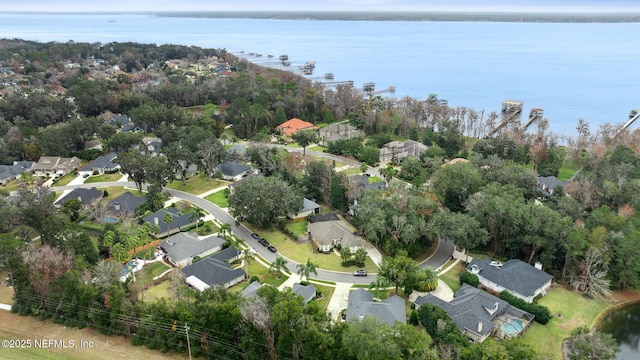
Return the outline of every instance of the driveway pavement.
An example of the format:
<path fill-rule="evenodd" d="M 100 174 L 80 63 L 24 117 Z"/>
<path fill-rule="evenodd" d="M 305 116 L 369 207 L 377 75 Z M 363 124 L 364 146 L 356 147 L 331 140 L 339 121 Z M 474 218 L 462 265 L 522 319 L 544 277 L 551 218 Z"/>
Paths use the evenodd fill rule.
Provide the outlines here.
<path fill-rule="evenodd" d="M 333 320 L 339 321 L 340 313 L 342 309 L 346 309 L 348 304 L 348 298 L 349 294 L 352 284 L 348 283 L 337 283 L 332 297 L 328 304 L 327 309 L 330 313 Z"/>

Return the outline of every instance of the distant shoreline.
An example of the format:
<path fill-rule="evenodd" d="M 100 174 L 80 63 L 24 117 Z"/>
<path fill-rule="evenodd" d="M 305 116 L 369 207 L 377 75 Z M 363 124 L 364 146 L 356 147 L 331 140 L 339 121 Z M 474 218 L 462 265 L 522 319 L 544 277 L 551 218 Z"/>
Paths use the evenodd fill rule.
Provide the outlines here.
<path fill-rule="evenodd" d="M 330 12 L 320 11 L 192 11 L 178 12 L 173 11 L 161 12 L 16 12 L 0 11 L 5 14 L 65 15 L 148 15 L 162 17 L 204 18 L 299 20 L 338 21 L 442 21 L 459 22 L 463 21 L 476 22 L 529 22 L 552 23 L 635 23 L 640 22 L 640 12 L 613 12 L 607 13 L 585 12 L 474 12 L 457 11 L 409 12 L 391 12 L 373 11 L 369 12 L 351 11 L 334 11 Z"/>

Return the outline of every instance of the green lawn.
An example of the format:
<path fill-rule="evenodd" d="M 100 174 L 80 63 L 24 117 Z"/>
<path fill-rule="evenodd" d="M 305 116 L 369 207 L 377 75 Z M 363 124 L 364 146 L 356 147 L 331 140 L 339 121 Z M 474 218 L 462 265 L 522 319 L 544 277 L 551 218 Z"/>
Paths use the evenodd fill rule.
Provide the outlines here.
<path fill-rule="evenodd" d="M 360 168 L 358 167 L 352 167 L 345 170 L 341 171 L 341 173 L 346 175 L 347 176 L 362 174 L 362 172 Z"/>
<path fill-rule="evenodd" d="M 329 302 L 332 296 L 335 289 L 335 287 L 324 285 L 320 285 L 316 283 L 312 284 L 322 293 L 323 297 L 320 299 L 315 300 L 315 302 L 318 306 L 319 308 L 324 309 L 326 310 Z"/>
<path fill-rule="evenodd" d="M 369 184 L 373 183 L 382 182 L 382 181 L 383 180 L 378 177 L 374 176 L 370 176 L 368 182 Z"/>
<path fill-rule="evenodd" d="M 286 225 L 285 227 L 292 232 L 299 238 L 302 238 L 307 236 L 307 226 L 308 222 L 305 220 L 303 221 L 298 221 L 292 222 Z"/>
<path fill-rule="evenodd" d="M 523 336 L 523 342 L 529 344 L 539 353 L 543 355 L 548 355 L 552 358 L 557 359 L 562 359 L 562 340 L 570 335 L 570 332 L 577 327 L 585 325 L 590 328 L 596 319 L 610 304 L 601 300 L 587 299 L 577 292 L 571 291 L 561 287 L 558 287 L 549 292 L 547 295 L 539 300 L 539 304 L 549 308 L 553 316 L 547 325 L 542 325 L 538 323 L 534 323 Z"/>
<path fill-rule="evenodd" d="M 308 147 L 307 146 L 307 150 L 318 152 L 323 152 L 328 148 L 318 145 L 313 145 Z"/>
<path fill-rule="evenodd" d="M 111 174 L 105 174 L 93 176 L 91 176 L 85 179 L 84 183 L 90 183 L 107 182 L 111 182 L 119 180 L 123 175 L 119 173 L 115 173 Z"/>
<path fill-rule="evenodd" d="M 0 185 L 0 189 L 1 189 L 9 193 L 13 191 L 17 191 L 20 189 L 20 185 L 23 184 L 18 180 L 14 180 L 4 185 Z"/>
<path fill-rule="evenodd" d="M 228 208 L 228 199 L 226 193 L 226 191 L 222 190 L 209 195 L 204 198 L 222 208 Z"/>
<path fill-rule="evenodd" d="M 13 304 L 14 302 L 13 296 L 14 294 L 14 290 L 3 284 L 4 285 L 0 285 L 0 303 L 9 304 Z M 4 271 L 0 271 L 0 281 L 4 281 L 9 278 L 7 271 L 2 270 Z"/>
<path fill-rule="evenodd" d="M 208 182 L 205 175 L 199 175 L 188 178 L 184 186 L 181 180 L 177 180 L 170 183 L 165 186 L 172 189 L 173 189 L 187 192 L 191 194 L 198 195 L 217 188 L 224 185 L 228 184 L 228 182 L 217 179 L 212 179 Z"/>
<path fill-rule="evenodd" d="M 218 233 L 220 229 L 213 221 L 209 220 L 198 226 L 198 235 L 203 236 L 205 235 L 216 234 Z"/>
<path fill-rule="evenodd" d="M 144 298 L 145 302 L 152 302 L 156 300 L 161 298 L 170 299 L 172 298 L 172 294 L 169 290 L 169 281 L 167 280 L 159 284 L 151 287 L 144 291 Z"/>
<path fill-rule="evenodd" d="M 147 283 L 152 281 L 156 277 L 160 275 L 171 268 L 160 261 L 143 266 L 145 267 L 141 270 L 144 275 L 144 282 Z"/>
<path fill-rule="evenodd" d="M 68 185 L 71 181 L 77 177 L 77 172 L 74 172 L 67 174 L 59 179 L 53 183 L 53 186 L 64 186 Z"/>
<path fill-rule="evenodd" d="M 285 234 L 274 228 L 267 230 L 257 230 L 258 234 L 269 241 L 273 245 L 285 256 L 299 263 L 304 263 L 308 258 L 321 269 L 328 270 L 346 272 L 351 272 L 360 268 L 356 267 L 351 267 L 347 268 L 342 266 L 340 256 L 333 252 L 328 254 L 314 252 L 310 242 L 297 243 L 288 238 Z M 378 268 L 368 256 L 363 268 L 369 272 L 374 273 L 378 273 Z M 291 269 L 293 272 L 297 269 Z"/>
<path fill-rule="evenodd" d="M 559 180 L 566 181 L 570 179 L 577 171 L 577 169 L 575 169 L 568 167 L 564 167 L 564 166 L 559 169 L 558 178 Z"/>
<path fill-rule="evenodd" d="M 459 275 L 465 271 L 465 266 L 461 261 L 457 265 L 445 273 L 440 275 L 439 278 L 444 282 L 452 289 L 454 293 L 459 289 L 460 289 L 461 285 L 459 281 Z"/>

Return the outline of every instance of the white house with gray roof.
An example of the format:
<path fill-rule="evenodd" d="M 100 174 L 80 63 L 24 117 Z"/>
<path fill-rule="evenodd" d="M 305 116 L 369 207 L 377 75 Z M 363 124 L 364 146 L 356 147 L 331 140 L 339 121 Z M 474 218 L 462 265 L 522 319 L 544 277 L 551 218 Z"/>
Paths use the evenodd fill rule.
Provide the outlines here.
<path fill-rule="evenodd" d="M 33 168 L 35 163 L 31 161 L 18 161 L 10 165 L 0 165 L 0 185 L 4 185 L 9 182 L 20 177 L 20 175 L 24 172 L 28 173 L 33 171 Z"/>
<path fill-rule="evenodd" d="M 118 155 L 114 152 L 104 155 L 100 156 L 92 161 L 77 172 L 81 175 L 91 175 L 95 173 L 100 174 L 109 173 L 113 173 L 119 170 L 120 165 L 114 162 Z"/>
<path fill-rule="evenodd" d="M 475 343 L 483 342 L 486 338 L 492 335 L 502 339 L 520 335 L 533 323 L 534 315 L 512 306 L 505 301 L 501 299 L 467 284 L 463 284 L 449 303 L 431 294 L 417 298 L 415 303 L 418 308 L 425 304 L 435 305 L 443 309 L 456 324 L 461 331 Z"/>
<path fill-rule="evenodd" d="M 362 320 L 367 316 L 373 316 L 378 320 L 386 323 L 391 326 L 396 322 L 406 323 L 406 317 L 405 304 L 403 299 L 396 295 L 379 302 L 373 301 L 373 295 L 365 289 L 359 288 L 349 293 L 348 306 L 346 312 L 346 321 L 355 321 Z"/>
<path fill-rule="evenodd" d="M 257 297 L 257 292 L 262 286 L 262 284 L 258 281 L 253 281 L 244 289 L 240 292 L 240 296 L 241 296 L 246 299 L 253 299 Z"/>
<path fill-rule="evenodd" d="M 506 290 L 513 295 L 522 299 L 528 302 L 532 302 L 535 297 L 540 294 L 544 295 L 551 284 L 553 276 L 543 271 L 541 264 L 537 263 L 535 267 L 528 264 L 518 259 L 512 259 L 502 264 L 487 258 L 481 259 L 473 259 L 467 267 L 467 271 L 477 275 L 481 284 L 485 287 L 497 292 Z"/>
<path fill-rule="evenodd" d="M 82 205 L 83 209 L 88 209 L 94 206 L 98 202 L 102 199 L 103 195 L 103 191 L 93 187 L 91 188 L 76 188 L 55 202 L 55 205 L 60 206 L 71 200 L 78 200 Z"/>
<path fill-rule="evenodd" d="M 292 286 L 292 291 L 303 298 L 305 304 L 309 303 L 315 297 L 317 290 L 315 286 L 311 284 L 307 285 L 303 285 L 299 283 L 297 283 Z"/>
<path fill-rule="evenodd" d="M 231 181 L 235 181 L 239 180 L 244 176 L 251 172 L 251 168 L 244 164 L 240 163 L 236 161 L 230 161 L 232 162 L 227 162 L 217 165 L 216 170 L 221 172 L 223 180 Z"/>
<path fill-rule="evenodd" d="M 313 201 L 306 198 L 304 198 L 303 201 L 303 207 L 295 214 L 288 216 L 292 219 L 305 219 L 307 216 L 312 215 L 319 214 L 320 212 L 320 205 Z"/>
<path fill-rule="evenodd" d="M 177 233 L 167 238 L 158 245 L 165 253 L 166 259 L 175 266 L 182 267 L 190 265 L 196 256 L 202 258 L 208 255 L 213 254 L 221 250 L 226 241 L 225 239 L 215 236 L 210 236 L 203 239 L 198 239 L 197 234 L 193 233 Z"/>

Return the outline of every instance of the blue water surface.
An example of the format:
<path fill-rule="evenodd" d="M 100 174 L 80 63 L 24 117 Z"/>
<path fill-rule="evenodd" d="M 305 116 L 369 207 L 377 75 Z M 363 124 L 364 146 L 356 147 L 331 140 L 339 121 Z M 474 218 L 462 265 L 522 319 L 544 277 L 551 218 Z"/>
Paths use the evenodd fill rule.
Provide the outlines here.
<path fill-rule="evenodd" d="M 45 41 L 78 41 L 89 42 L 128 41 L 162 44 L 168 43 L 226 49 L 233 52 L 259 52 L 263 54 L 288 55 L 294 65 L 310 61 L 316 61 L 315 75 L 333 72 L 336 80 L 353 80 L 359 88 L 366 82 L 375 82 L 377 90 L 396 85 L 394 97 L 409 96 L 423 100 L 431 93 L 437 93 L 441 99 L 447 99 L 450 106 L 466 106 L 487 113 L 499 110 L 503 100 L 523 100 L 525 115 L 532 107 L 544 108 L 552 132 L 575 137 L 578 118 L 586 120 L 594 132 L 602 122 L 624 123 L 631 109 L 640 107 L 639 87 L 640 81 L 640 23 L 548 23 L 480 22 L 374 21 L 340 21 L 196 18 L 161 17 L 150 15 L 98 15 L 0 14 L 0 37 Z"/>

